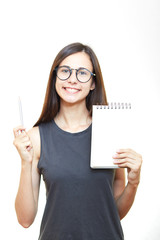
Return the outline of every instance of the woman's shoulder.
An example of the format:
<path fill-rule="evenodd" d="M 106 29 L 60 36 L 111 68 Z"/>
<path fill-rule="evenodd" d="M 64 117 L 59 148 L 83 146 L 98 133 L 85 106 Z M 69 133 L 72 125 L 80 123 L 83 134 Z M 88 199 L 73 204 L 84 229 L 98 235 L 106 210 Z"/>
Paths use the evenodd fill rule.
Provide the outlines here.
<path fill-rule="evenodd" d="M 40 155 L 40 138 L 39 127 L 37 126 L 32 128 L 26 133 L 28 134 L 33 145 L 33 148 L 37 158 L 39 159 Z"/>
<path fill-rule="evenodd" d="M 32 128 L 27 132 L 30 138 L 34 140 L 32 141 L 37 140 L 40 138 L 39 130 L 39 127 L 37 126 Z"/>

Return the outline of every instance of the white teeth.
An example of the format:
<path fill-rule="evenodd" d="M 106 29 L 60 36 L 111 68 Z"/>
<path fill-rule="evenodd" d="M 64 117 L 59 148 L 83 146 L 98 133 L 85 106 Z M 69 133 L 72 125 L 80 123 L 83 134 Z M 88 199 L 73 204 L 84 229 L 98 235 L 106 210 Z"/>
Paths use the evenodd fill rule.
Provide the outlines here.
<path fill-rule="evenodd" d="M 78 89 L 69 88 L 65 88 L 65 90 L 71 93 L 75 93 L 79 91 Z"/>

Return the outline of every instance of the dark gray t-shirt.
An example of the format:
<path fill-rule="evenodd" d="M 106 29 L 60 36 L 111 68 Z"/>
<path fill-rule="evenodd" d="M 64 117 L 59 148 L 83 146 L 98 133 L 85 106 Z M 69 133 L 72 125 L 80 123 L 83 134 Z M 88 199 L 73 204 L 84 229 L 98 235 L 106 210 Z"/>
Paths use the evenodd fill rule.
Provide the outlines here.
<path fill-rule="evenodd" d="M 64 131 L 57 126 L 53 120 L 52 122 L 40 124 L 41 154 L 38 166 L 46 185 L 46 204 L 40 230 L 39 240 L 120 240 L 124 239 L 120 221 L 113 195 L 113 191 L 112 187 L 115 174 L 115 170 L 107 170 L 101 169 L 95 170 L 90 168 L 91 133 L 91 126 L 81 132 L 75 133 L 71 133 Z"/>

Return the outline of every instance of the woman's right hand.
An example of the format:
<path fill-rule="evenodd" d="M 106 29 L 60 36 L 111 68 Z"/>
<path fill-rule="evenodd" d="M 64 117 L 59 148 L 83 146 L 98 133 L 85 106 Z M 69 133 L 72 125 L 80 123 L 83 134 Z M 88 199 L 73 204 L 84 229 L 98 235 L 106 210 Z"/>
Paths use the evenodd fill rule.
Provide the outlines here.
<path fill-rule="evenodd" d="M 19 153 L 20 156 L 23 162 L 29 162 L 31 163 L 33 159 L 33 147 L 32 142 L 31 142 L 29 137 L 25 130 L 26 129 L 22 126 L 18 126 L 20 127 L 17 127 L 13 129 L 14 137 L 15 137 L 13 143 Z"/>

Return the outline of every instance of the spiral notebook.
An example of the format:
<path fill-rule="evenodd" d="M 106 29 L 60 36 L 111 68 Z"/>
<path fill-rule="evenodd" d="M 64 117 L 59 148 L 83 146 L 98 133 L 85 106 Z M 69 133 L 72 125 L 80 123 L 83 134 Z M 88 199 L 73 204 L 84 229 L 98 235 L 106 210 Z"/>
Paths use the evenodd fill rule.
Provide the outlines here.
<path fill-rule="evenodd" d="M 132 148 L 133 144 L 133 140 L 135 140 L 133 136 L 133 126 L 134 122 L 132 117 L 133 111 L 130 103 L 111 103 L 107 105 L 93 105 L 92 118 L 92 132 L 91 149 L 91 153 L 90 168 L 118 168 L 118 166 L 114 164 L 112 156 L 116 153 L 116 150 L 125 148 Z"/>

